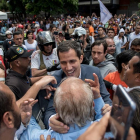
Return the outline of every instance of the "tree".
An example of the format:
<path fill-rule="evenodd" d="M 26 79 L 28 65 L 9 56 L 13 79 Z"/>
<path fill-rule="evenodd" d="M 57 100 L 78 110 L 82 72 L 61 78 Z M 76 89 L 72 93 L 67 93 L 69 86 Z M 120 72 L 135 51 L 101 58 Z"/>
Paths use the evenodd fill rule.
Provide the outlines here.
<path fill-rule="evenodd" d="M 23 17 L 23 14 L 25 18 L 26 16 L 26 12 L 25 5 L 26 3 L 22 0 L 10 0 L 9 3 L 9 9 L 12 14 L 13 12 L 13 17 L 15 15 L 17 19 L 21 21 Z"/>
<path fill-rule="evenodd" d="M 3 11 L 8 11 L 9 10 L 9 6 L 7 1 L 5 0 L 0 0 L 0 10 Z"/>
<path fill-rule="evenodd" d="M 53 14 L 58 14 L 65 13 L 76 12 L 78 8 L 78 0 L 22 0 L 26 3 L 27 3 L 25 7 L 28 14 L 29 13 L 34 14 L 38 14 L 41 12 L 39 11 L 44 11 L 46 14 L 46 12 L 50 14 L 48 15 Z"/>

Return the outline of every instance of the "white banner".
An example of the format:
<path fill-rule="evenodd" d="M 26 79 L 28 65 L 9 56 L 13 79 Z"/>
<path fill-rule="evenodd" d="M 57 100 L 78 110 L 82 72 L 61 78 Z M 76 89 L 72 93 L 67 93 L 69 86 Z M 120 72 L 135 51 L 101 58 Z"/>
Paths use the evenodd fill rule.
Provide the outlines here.
<path fill-rule="evenodd" d="M 98 0 L 98 1 L 100 5 L 100 21 L 104 24 L 108 21 L 109 21 L 110 18 L 111 20 L 112 16 L 112 15 L 105 6 L 100 0 Z"/>

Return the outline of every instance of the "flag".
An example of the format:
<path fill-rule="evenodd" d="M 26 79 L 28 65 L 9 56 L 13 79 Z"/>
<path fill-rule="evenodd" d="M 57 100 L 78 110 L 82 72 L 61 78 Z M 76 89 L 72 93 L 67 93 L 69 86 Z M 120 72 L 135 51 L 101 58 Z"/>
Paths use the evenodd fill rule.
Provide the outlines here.
<path fill-rule="evenodd" d="M 109 21 L 110 18 L 111 20 L 112 16 L 112 15 L 105 6 L 100 0 L 98 0 L 98 1 L 100 5 L 100 21 L 104 24 L 108 21 Z"/>

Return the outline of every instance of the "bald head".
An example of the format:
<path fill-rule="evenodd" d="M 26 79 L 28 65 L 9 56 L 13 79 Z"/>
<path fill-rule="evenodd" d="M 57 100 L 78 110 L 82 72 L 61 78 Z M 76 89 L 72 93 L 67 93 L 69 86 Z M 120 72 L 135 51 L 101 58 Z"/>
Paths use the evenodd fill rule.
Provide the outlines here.
<path fill-rule="evenodd" d="M 93 116 L 93 94 L 89 85 L 81 80 L 81 79 L 74 77 L 70 77 L 61 83 L 61 84 L 57 89 L 55 93 L 54 100 L 54 105 L 57 112 L 64 123 L 68 125 L 72 124 L 76 124 L 79 126 L 84 126 L 88 120 L 92 120 Z"/>
<path fill-rule="evenodd" d="M 116 48 L 115 49 L 115 44 L 114 40 L 110 38 L 106 38 L 107 48 L 107 53 L 113 55 L 114 55 Z"/>

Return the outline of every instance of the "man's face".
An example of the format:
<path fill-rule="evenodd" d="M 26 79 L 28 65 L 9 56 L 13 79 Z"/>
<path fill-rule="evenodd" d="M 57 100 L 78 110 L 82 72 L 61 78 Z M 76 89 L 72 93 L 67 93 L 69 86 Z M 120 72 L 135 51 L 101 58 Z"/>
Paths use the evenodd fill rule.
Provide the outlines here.
<path fill-rule="evenodd" d="M 49 45 L 44 46 L 44 51 L 47 53 L 51 53 L 52 51 L 52 44 L 47 44 Z"/>
<path fill-rule="evenodd" d="M 134 56 L 129 62 L 126 68 L 126 70 L 124 74 L 123 80 L 130 88 L 135 86 L 135 82 L 136 74 L 133 73 L 134 70 L 133 65 L 133 64 L 139 62 L 140 60 L 138 56 Z"/>
<path fill-rule="evenodd" d="M 14 37 L 13 41 L 14 41 L 16 45 L 22 46 L 23 42 L 23 37 L 20 33 L 19 35 L 14 35 Z"/>
<path fill-rule="evenodd" d="M 99 27 L 98 32 L 99 35 L 103 35 L 104 32 L 102 28 L 100 28 Z"/>
<path fill-rule="evenodd" d="M 33 34 L 35 32 L 35 28 L 32 28 Z"/>
<path fill-rule="evenodd" d="M 115 52 L 115 44 L 113 40 L 114 39 L 107 39 L 106 42 L 108 46 L 107 49 L 107 53 L 113 55 Z"/>
<path fill-rule="evenodd" d="M 79 77 L 81 68 L 80 65 L 82 62 L 83 58 L 81 55 L 80 60 L 78 57 L 74 49 L 71 49 L 67 52 L 59 52 L 59 58 L 61 67 L 63 71 L 66 75 L 66 76 L 70 76 Z"/>
<path fill-rule="evenodd" d="M 133 45 L 132 44 L 131 49 L 137 52 L 140 52 L 140 45 L 135 45 L 137 46 Z"/>
<path fill-rule="evenodd" d="M 140 32 L 140 26 L 137 26 L 135 30 L 135 31 L 138 35 Z"/>
<path fill-rule="evenodd" d="M 66 38 L 62 35 L 64 34 L 59 34 L 59 39 L 61 42 Z"/>
<path fill-rule="evenodd" d="M 54 33 L 56 31 L 56 27 L 53 27 L 52 29 L 52 33 Z"/>
<path fill-rule="evenodd" d="M 76 27 L 80 27 L 82 25 L 80 23 L 76 23 Z"/>
<path fill-rule="evenodd" d="M 9 39 L 11 39 L 12 35 L 10 34 L 8 34 L 7 37 Z"/>
<path fill-rule="evenodd" d="M 21 68 L 26 71 L 28 67 L 29 66 L 30 66 L 31 61 L 30 57 L 21 57 L 17 59 L 20 61 L 20 68 Z"/>
<path fill-rule="evenodd" d="M 109 38 L 114 38 L 115 33 L 113 32 L 115 31 L 109 30 L 107 35 L 108 35 Z"/>
<path fill-rule="evenodd" d="M 101 45 L 97 46 L 99 45 L 94 45 L 96 46 L 92 47 L 92 57 L 94 64 L 95 65 L 96 65 L 104 61 L 105 59 L 106 52 L 105 54 L 104 52 L 104 48 L 102 44 Z"/>

